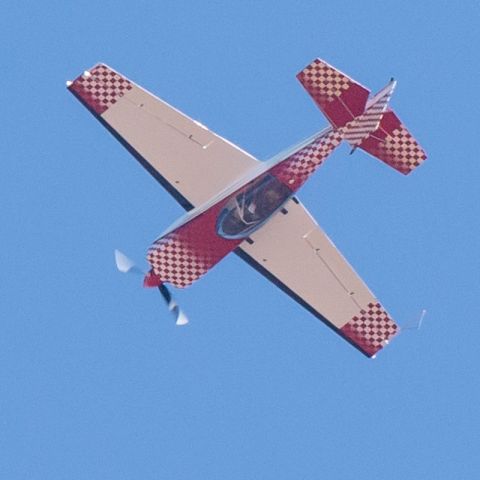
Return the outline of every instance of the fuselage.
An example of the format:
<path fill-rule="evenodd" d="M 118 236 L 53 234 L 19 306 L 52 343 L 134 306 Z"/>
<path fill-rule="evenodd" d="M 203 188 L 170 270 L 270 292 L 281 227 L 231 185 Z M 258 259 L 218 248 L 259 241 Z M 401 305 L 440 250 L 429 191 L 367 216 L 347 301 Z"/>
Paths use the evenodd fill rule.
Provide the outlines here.
<path fill-rule="evenodd" d="M 221 237 L 229 240 L 246 238 L 267 223 L 269 219 L 281 209 L 340 142 L 341 137 L 336 131 L 330 127 L 324 129 L 281 152 L 268 160 L 261 162 L 232 184 L 203 204 L 193 209 L 178 219 L 165 231 L 159 236 L 157 240 L 170 233 L 208 211 L 214 207 L 222 206 L 217 221 L 217 234 Z"/>

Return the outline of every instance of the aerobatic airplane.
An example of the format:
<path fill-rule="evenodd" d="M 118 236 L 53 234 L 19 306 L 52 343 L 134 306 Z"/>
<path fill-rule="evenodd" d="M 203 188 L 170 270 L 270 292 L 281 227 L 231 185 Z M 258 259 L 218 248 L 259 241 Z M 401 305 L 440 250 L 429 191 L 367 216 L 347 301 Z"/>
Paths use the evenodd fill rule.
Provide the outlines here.
<path fill-rule="evenodd" d="M 176 199 L 188 212 L 155 241 L 148 250 L 147 259 L 151 267 L 143 280 L 146 287 L 158 287 L 176 313 L 180 314 L 164 284 L 182 288 L 188 286 L 207 272 L 230 252 L 234 252 L 368 357 L 372 357 L 400 331 L 398 326 L 322 230 L 296 196 L 296 192 L 344 139 L 353 149 L 360 148 L 404 174 L 408 174 L 426 159 L 424 151 L 388 105 L 396 83 L 393 79 L 373 97 L 368 89 L 322 60 L 316 59 L 298 74 L 297 78 L 329 121 L 330 126 L 267 161 L 260 162 L 251 155 L 180 112 L 104 64 L 98 64 L 67 84 L 68 88 L 90 111 Z M 117 251 L 117 265 L 125 272 L 133 266 L 128 259 Z M 181 319 L 176 323 L 187 323 Z"/>

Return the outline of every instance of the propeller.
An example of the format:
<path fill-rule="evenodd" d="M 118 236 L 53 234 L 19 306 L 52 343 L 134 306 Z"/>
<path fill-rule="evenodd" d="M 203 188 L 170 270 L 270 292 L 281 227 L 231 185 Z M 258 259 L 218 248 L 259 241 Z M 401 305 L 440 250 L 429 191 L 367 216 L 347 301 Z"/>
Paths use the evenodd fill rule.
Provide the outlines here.
<path fill-rule="evenodd" d="M 160 292 L 167 304 L 169 310 L 172 312 L 176 319 L 176 326 L 182 326 L 187 324 L 190 322 L 186 316 L 173 298 L 170 292 L 164 284 L 161 284 L 158 288 Z"/>
<path fill-rule="evenodd" d="M 176 326 L 182 326 L 186 325 L 190 322 L 187 317 L 176 302 L 168 289 L 164 284 L 160 284 L 158 287 L 160 293 L 164 299 L 170 312 L 174 315 Z M 144 275 L 148 274 L 135 264 L 136 263 L 120 251 L 116 249 L 115 252 L 115 262 L 118 270 L 123 273 L 131 273 L 139 275 Z"/>
<path fill-rule="evenodd" d="M 125 273 L 134 273 L 142 275 L 145 273 L 135 264 L 136 263 L 120 251 L 116 249 L 114 253 L 115 253 L 115 260 L 117 268 L 120 272 Z"/>

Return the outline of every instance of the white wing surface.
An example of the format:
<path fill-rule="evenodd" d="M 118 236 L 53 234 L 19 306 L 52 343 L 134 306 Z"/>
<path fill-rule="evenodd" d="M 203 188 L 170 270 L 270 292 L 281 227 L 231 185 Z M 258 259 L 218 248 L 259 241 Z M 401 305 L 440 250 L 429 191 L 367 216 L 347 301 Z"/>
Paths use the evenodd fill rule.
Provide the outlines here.
<path fill-rule="evenodd" d="M 376 354 L 398 331 L 398 327 L 365 284 L 318 225 L 299 201 L 295 198 L 289 201 L 283 210 L 277 214 L 263 227 L 237 248 L 236 253 L 260 272 L 366 355 L 370 357 Z"/>
<path fill-rule="evenodd" d="M 205 203 L 260 164 L 254 157 L 201 125 L 105 65 L 99 64 L 67 84 L 69 89 L 171 194 L 188 210 Z M 367 356 L 373 356 L 398 332 L 398 328 L 368 288 L 301 204 L 293 198 L 277 215 L 236 249 L 236 253 L 328 325 Z"/>
<path fill-rule="evenodd" d="M 205 202 L 217 194 L 248 171 L 258 163 L 254 157 L 201 125 L 107 66 L 102 64 L 98 64 L 68 84 L 68 88 L 175 198 L 188 210 Z"/>

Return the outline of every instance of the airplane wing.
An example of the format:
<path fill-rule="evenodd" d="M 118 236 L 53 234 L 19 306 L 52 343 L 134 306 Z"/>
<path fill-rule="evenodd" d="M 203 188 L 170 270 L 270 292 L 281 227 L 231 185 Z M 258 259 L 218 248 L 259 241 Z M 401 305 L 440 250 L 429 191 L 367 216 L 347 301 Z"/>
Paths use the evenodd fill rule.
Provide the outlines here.
<path fill-rule="evenodd" d="M 257 164 L 257 160 L 249 154 L 211 131 L 198 122 L 188 117 L 104 64 L 98 64 L 67 84 L 68 88 L 97 118 L 178 201 L 187 210 L 204 203 L 244 174 Z"/>
<path fill-rule="evenodd" d="M 365 284 L 298 200 L 294 198 L 288 202 L 283 210 L 275 215 L 267 224 L 240 245 L 235 252 L 242 258 L 367 356 L 372 357 L 399 331 L 398 327 Z"/>

